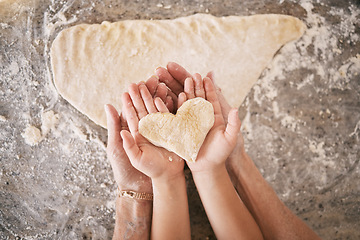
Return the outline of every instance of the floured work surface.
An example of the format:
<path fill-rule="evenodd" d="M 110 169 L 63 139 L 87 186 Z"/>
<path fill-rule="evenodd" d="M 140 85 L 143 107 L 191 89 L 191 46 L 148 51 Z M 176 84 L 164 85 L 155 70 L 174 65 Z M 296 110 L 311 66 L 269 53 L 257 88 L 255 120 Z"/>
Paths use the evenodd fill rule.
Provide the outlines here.
<path fill-rule="evenodd" d="M 359 239 L 360 198 L 359 194 L 360 170 L 360 86 L 359 82 L 360 58 L 359 7 L 354 0 L 338 3 L 327 0 L 321 2 L 308 0 L 292 1 L 235 0 L 213 1 L 188 0 L 159 4 L 159 0 L 141 1 L 87 1 L 81 0 L 67 1 L 9 0 L 12 5 L 0 3 L 0 167 L 1 188 L 0 193 L 0 236 L 5 239 L 111 239 L 114 227 L 116 185 L 102 142 L 106 142 L 107 131 L 92 122 L 53 91 L 47 66 L 51 44 L 61 30 L 82 23 L 100 23 L 106 20 L 114 22 L 127 19 L 171 19 L 200 12 L 221 16 L 269 13 L 288 14 L 300 18 L 308 26 L 305 34 L 298 40 L 284 45 L 267 66 L 245 99 L 239 110 L 246 150 L 281 200 L 324 239 Z M 186 169 L 192 239 L 216 239 L 207 218 L 190 173 Z M 30 125 L 40 130 L 41 136 L 37 145 L 30 146 L 24 137 Z M 50 110 L 52 117 L 58 116 L 58 120 L 45 117 Z"/>
<path fill-rule="evenodd" d="M 82 24 L 63 30 L 54 41 L 51 50 L 51 61 L 55 85 L 60 94 L 75 107 L 99 125 L 106 127 L 106 120 L 103 108 L 104 104 L 111 103 L 119 110 L 121 109 L 121 96 L 129 84 L 146 80 L 158 66 L 165 66 L 167 62 L 174 61 L 182 65 L 191 72 L 198 72 L 205 75 L 208 71 L 214 70 L 217 83 L 222 89 L 225 96 L 231 105 L 238 107 L 244 99 L 251 88 L 278 49 L 285 43 L 299 38 L 305 30 L 305 25 L 298 19 L 290 16 L 280 15 L 257 15 L 246 17 L 233 16 L 218 18 L 210 15 L 198 14 L 173 20 L 130 20 L 113 23 L 106 22 L 90 25 Z"/>

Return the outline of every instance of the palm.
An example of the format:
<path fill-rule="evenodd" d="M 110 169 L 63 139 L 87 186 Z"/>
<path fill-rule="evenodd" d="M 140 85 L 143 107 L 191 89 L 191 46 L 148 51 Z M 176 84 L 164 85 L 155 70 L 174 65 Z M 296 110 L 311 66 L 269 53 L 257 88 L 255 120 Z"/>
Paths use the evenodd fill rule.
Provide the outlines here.
<path fill-rule="evenodd" d="M 174 175 L 182 171 L 184 166 L 184 161 L 180 157 L 173 153 L 168 151 L 165 149 L 160 147 L 156 147 L 139 134 L 136 134 L 135 139 L 135 144 L 139 147 L 141 156 L 139 160 L 133 163 L 136 168 L 148 176 L 152 178 L 156 178 L 165 173 L 170 176 Z"/>
<path fill-rule="evenodd" d="M 213 127 L 208 134 L 200 150 L 195 163 L 188 162 L 188 165 L 191 171 L 201 171 L 205 170 L 212 169 L 223 162 L 225 158 L 229 155 L 232 150 L 235 143 L 231 142 L 228 142 L 224 136 L 225 130 L 225 125 L 221 122 L 217 121 L 219 122 L 215 122 Z"/>

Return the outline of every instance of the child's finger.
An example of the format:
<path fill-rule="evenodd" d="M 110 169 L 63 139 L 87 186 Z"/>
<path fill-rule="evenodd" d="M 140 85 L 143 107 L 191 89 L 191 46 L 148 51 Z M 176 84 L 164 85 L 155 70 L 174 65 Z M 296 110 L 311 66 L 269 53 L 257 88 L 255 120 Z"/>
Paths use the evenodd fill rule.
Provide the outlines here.
<path fill-rule="evenodd" d="M 135 160 L 137 160 L 141 159 L 141 155 L 142 153 L 139 147 L 137 146 L 133 137 L 128 131 L 124 130 L 120 132 L 120 133 L 123 140 L 123 146 L 126 153 L 132 165 L 136 168 L 136 164 Z"/>
<path fill-rule="evenodd" d="M 159 112 L 165 113 L 169 112 L 169 111 L 165 104 L 161 99 L 157 97 L 156 99 L 155 97 L 154 103 L 155 101 L 155 105 Z"/>
<path fill-rule="evenodd" d="M 190 99 L 195 98 L 194 83 L 193 79 L 189 77 L 190 78 L 186 78 L 184 84 L 184 92 L 186 93 L 187 97 L 187 99 Z"/>
<path fill-rule="evenodd" d="M 222 114 L 221 109 L 220 103 L 219 103 L 216 92 L 215 87 L 213 83 L 210 78 L 206 77 L 204 79 L 204 84 L 206 99 L 207 100 L 213 104 L 215 114 Z"/>
<path fill-rule="evenodd" d="M 176 112 L 177 108 L 178 98 L 177 100 L 177 95 L 175 95 L 175 93 L 170 90 L 172 89 L 168 89 L 168 96 L 166 97 L 170 96 L 172 100 L 172 106 L 170 103 L 168 107 L 168 104 L 166 104 L 170 112 Z M 166 101 L 168 101 L 167 99 Z"/>
<path fill-rule="evenodd" d="M 178 107 L 179 109 L 182 105 L 187 99 L 187 97 L 185 93 L 183 92 L 182 91 L 179 95 L 178 100 Z"/>
<path fill-rule="evenodd" d="M 159 83 L 159 77 L 156 75 L 154 75 L 150 77 L 145 83 L 145 84 L 149 91 L 152 97 L 155 95 L 156 90 Z"/>
<path fill-rule="evenodd" d="M 157 111 L 157 110 L 154 104 L 153 98 L 150 93 L 148 89 L 145 85 L 141 85 L 140 87 L 139 85 L 140 94 L 143 101 L 145 105 L 146 109 L 148 113 L 156 113 Z"/>
<path fill-rule="evenodd" d="M 205 98 L 205 92 L 203 84 L 203 81 L 200 74 L 196 73 L 197 74 L 194 74 L 195 90 L 195 95 L 196 97 L 200 97 Z"/>
<path fill-rule="evenodd" d="M 160 83 L 157 88 L 156 91 L 154 98 L 158 97 L 162 99 L 161 100 L 165 102 L 166 101 L 166 97 L 168 92 L 168 88 L 167 87 L 164 83 Z"/>
<path fill-rule="evenodd" d="M 145 106 L 140 94 L 139 90 L 139 86 L 135 84 L 131 84 L 129 87 L 129 92 L 133 105 L 135 108 L 139 118 L 140 119 L 147 115 L 148 113 Z"/>
<path fill-rule="evenodd" d="M 121 130 L 129 130 L 126 119 L 125 118 L 125 114 L 123 112 L 120 114 L 120 118 Z"/>
<path fill-rule="evenodd" d="M 168 95 L 166 98 L 166 100 L 165 104 L 167 108 L 169 111 L 170 112 L 172 112 L 174 109 L 174 102 L 171 96 Z"/>
<path fill-rule="evenodd" d="M 240 133 L 241 122 L 238 116 L 238 110 L 236 109 L 231 109 L 228 116 L 228 123 L 225 130 L 225 136 L 228 140 L 229 142 L 234 141 L 236 141 L 239 131 Z"/>
<path fill-rule="evenodd" d="M 122 96 L 123 108 L 126 120 L 131 133 L 134 135 L 138 130 L 138 125 L 139 119 L 135 110 L 133 103 L 129 94 L 130 93 L 125 92 Z"/>

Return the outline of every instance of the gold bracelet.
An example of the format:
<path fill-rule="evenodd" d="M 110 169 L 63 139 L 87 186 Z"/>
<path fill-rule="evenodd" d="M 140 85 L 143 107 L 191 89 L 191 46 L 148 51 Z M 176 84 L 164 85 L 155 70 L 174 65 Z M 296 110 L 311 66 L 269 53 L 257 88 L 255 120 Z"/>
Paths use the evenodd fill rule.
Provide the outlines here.
<path fill-rule="evenodd" d="M 149 193 L 139 193 L 134 191 L 128 190 L 120 190 L 118 187 L 118 191 L 119 197 L 125 197 L 133 199 L 145 200 L 149 200 L 152 201 L 153 199 L 153 194 Z"/>

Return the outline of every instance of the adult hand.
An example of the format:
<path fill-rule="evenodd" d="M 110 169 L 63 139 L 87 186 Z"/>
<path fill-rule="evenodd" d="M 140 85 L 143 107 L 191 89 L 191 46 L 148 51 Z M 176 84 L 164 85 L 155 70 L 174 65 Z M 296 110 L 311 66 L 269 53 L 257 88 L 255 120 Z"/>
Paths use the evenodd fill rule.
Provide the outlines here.
<path fill-rule="evenodd" d="M 107 155 L 113 170 L 115 180 L 118 186 L 122 190 L 131 190 L 135 191 L 140 192 L 152 193 L 151 179 L 133 167 L 130 162 L 123 147 L 123 140 L 120 135 L 121 130 L 128 129 L 127 123 L 126 122 L 122 115 L 120 117 L 117 111 L 112 105 L 108 104 L 105 107 L 107 118 L 108 138 Z"/>
<path fill-rule="evenodd" d="M 177 106 L 176 105 L 177 101 L 177 97 L 164 83 L 159 81 L 159 77 L 156 75 L 152 75 L 145 83 L 146 87 L 147 87 L 149 92 L 153 98 L 154 99 L 158 97 L 163 101 L 170 112 L 173 112 L 177 110 Z M 142 82 L 141 82 L 137 84 L 138 86 L 144 83 Z"/>

